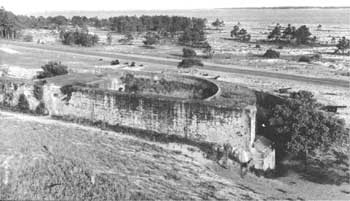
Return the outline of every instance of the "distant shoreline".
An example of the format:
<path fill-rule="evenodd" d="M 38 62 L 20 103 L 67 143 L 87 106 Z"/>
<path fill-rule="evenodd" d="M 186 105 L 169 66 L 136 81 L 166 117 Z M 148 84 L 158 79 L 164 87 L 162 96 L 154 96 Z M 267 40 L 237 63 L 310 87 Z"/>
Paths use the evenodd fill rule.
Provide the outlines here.
<path fill-rule="evenodd" d="M 244 7 L 222 8 L 208 8 L 186 9 L 147 9 L 139 10 L 141 9 L 129 10 L 53 10 L 41 11 L 25 13 L 26 14 L 22 13 L 24 15 L 31 15 L 38 16 L 42 15 L 49 16 L 53 14 L 56 15 L 78 15 L 80 14 L 95 13 L 91 15 L 93 15 L 96 13 L 113 13 L 118 12 L 122 13 L 135 12 L 150 12 L 155 11 L 155 12 L 184 11 L 191 11 L 212 10 L 263 10 L 272 9 L 279 10 L 277 9 L 284 10 L 282 9 L 288 10 L 288 9 L 292 10 L 303 9 L 326 9 L 324 10 L 331 9 L 350 9 L 350 6 L 339 7 L 333 6 L 335 7 L 309 7 L 305 6 L 303 7 Z"/>
<path fill-rule="evenodd" d="M 350 6 L 336 7 L 338 6 L 328 7 L 330 6 L 326 7 L 311 7 L 307 6 L 295 7 L 290 7 L 286 6 L 288 7 L 241 7 L 225 8 L 215 8 L 218 9 L 349 9 L 350 7 Z"/>

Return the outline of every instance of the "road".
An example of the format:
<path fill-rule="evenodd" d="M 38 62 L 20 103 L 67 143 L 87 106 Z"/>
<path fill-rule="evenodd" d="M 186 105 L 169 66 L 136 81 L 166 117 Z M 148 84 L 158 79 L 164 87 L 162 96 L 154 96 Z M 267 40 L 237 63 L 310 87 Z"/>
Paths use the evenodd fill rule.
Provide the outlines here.
<path fill-rule="evenodd" d="M 119 53 L 113 52 L 114 53 L 98 51 L 92 51 L 88 49 L 78 49 L 69 47 L 65 48 L 32 44 L 20 42 L 11 41 L 7 41 L 4 43 L 14 46 L 36 50 L 55 52 L 76 54 L 78 55 L 89 56 L 102 57 L 114 59 L 132 60 L 138 62 L 145 62 L 155 64 L 159 64 L 172 66 L 176 66 L 180 60 L 171 58 L 158 57 L 134 54 Z M 350 81 L 333 79 L 329 78 L 319 78 L 288 74 L 275 72 L 271 72 L 252 69 L 245 68 L 241 66 L 233 65 L 227 65 L 204 62 L 202 69 L 207 70 L 230 73 L 241 74 L 252 76 L 256 76 L 270 78 L 275 78 L 284 80 L 288 81 L 289 80 L 303 82 L 312 84 L 323 85 L 346 88 L 350 88 Z"/>

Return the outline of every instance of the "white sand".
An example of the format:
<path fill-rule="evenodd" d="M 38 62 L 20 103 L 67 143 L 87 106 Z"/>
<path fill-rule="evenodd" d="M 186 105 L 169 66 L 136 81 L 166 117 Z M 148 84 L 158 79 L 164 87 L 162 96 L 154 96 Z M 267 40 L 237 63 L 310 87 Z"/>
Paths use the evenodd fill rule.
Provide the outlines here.
<path fill-rule="evenodd" d="M 4 47 L 0 47 L 0 51 L 2 51 L 9 54 L 18 54 L 21 53 L 17 51 L 9 48 Z"/>

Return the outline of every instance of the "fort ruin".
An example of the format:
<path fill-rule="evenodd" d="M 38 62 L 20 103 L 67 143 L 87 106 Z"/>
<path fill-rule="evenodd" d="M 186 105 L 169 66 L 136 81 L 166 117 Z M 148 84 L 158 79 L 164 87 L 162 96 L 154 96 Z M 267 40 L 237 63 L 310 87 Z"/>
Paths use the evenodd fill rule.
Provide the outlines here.
<path fill-rule="evenodd" d="M 256 140 L 255 125 L 256 125 L 257 99 L 254 91 L 241 86 L 225 82 L 175 74 L 121 71 L 102 75 L 84 74 L 72 74 L 54 77 L 45 80 L 35 81 L 0 77 L 0 106 L 5 109 L 18 110 L 20 96 L 25 96 L 28 103 L 28 112 L 35 113 L 42 107 L 46 107 L 42 114 L 58 119 L 93 125 L 118 131 L 140 132 L 146 135 L 152 135 L 156 137 L 189 141 L 193 144 L 210 144 L 220 148 L 227 144 L 233 147 L 233 152 L 240 154 L 244 151 L 251 152 L 251 150 L 258 151 L 253 158 L 255 168 L 266 170 L 275 168 L 275 152 L 269 147 L 254 146 L 261 141 Z"/>

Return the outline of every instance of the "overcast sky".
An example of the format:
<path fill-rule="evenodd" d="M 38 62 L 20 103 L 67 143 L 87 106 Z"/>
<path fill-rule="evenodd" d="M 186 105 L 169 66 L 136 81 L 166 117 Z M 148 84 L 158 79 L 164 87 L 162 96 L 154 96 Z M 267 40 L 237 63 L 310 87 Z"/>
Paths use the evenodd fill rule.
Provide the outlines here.
<path fill-rule="evenodd" d="M 8 10 L 15 12 L 17 14 L 26 14 L 35 12 L 52 11 L 75 10 L 141 10 L 148 9 L 146 10 L 159 9 L 181 9 L 220 8 L 243 7 L 264 7 L 287 6 L 350 6 L 350 0 L 0 0 L 0 6 L 4 6 Z"/>

